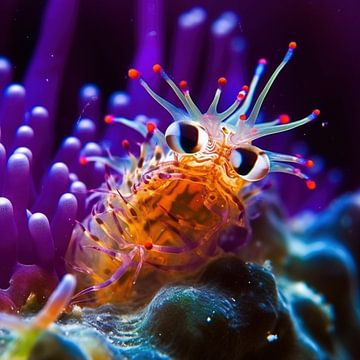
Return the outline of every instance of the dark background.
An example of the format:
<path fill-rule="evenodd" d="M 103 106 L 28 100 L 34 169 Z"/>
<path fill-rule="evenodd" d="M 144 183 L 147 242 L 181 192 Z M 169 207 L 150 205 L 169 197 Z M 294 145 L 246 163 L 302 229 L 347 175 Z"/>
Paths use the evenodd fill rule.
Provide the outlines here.
<path fill-rule="evenodd" d="M 303 117 L 316 107 L 321 108 L 321 117 L 318 122 L 296 131 L 295 137 L 302 139 L 310 146 L 311 153 L 320 154 L 325 160 L 328 168 L 335 167 L 341 168 L 345 174 L 342 190 L 352 190 L 358 187 L 360 178 L 358 148 L 360 129 L 360 104 L 359 100 L 360 62 L 359 36 L 360 32 L 360 1 L 339 0 L 307 1 L 292 0 L 192 1 L 188 0 L 174 1 L 167 0 L 165 4 L 165 29 L 166 45 L 169 50 L 177 16 L 195 5 L 201 5 L 208 11 L 210 20 L 214 20 L 224 10 L 235 10 L 240 16 L 239 32 L 246 36 L 248 43 L 247 67 L 250 75 L 259 57 L 265 56 L 273 69 L 282 57 L 289 41 L 296 40 L 299 45 L 295 59 L 276 83 L 264 107 L 266 114 L 290 113 L 294 119 Z M 126 74 L 135 49 L 135 1 L 95 0 L 82 0 L 77 28 L 64 79 L 59 118 L 76 119 L 76 98 L 79 87 L 86 82 L 98 83 L 105 97 L 113 91 L 124 88 L 126 84 Z M 9 57 L 15 66 L 15 80 L 20 82 L 32 53 L 39 29 L 43 10 L 46 4 L 45 0 L 0 0 L 0 23 L 4 29 L 0 34 L 0 53 Z M 59 139 L 68 132 L 69 124 L 58 129 Z"/>

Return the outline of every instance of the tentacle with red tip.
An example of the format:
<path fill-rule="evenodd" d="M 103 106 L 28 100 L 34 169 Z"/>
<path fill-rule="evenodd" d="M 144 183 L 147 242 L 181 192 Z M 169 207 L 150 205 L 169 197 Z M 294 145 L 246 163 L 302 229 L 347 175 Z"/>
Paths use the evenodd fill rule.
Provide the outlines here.
<path fill-rule="evenodd" d="M 262 124 L 259 126 L 255 125 L 254 127 L 257 131 L 247 140 L 252 140 L 273 134 L 274 134 L 290 130 L 303 125 L 310 122 L 314 120 L 319 116 L 321 110 L 315 109 L 309 115 L 304 118 L 300 120 L 288 123 L 276 125 L 269 124 L 269 126 L 265 126 L 268 124 Z"/>
<path fill-rule="evenodd" d="M 259 82 L 265 70 L 267 62 L 265 59 L 260 59 L 257 65 L 252 79 L 249 87 L 243 88 L 248 93 L 245 100 L 243 104 L 237 111 L 224 121 L 227 125 L 237 126 L 239 120 L 239 116 L 247 113 L 252 103 L 254 96 L 256 90 Z"/>
<path fill-rule="evenodd" d="M 178 121 L 182 119 L 190 117 L 185 112 L 179 109 L 175 106 L 160 96 L 154 91 L 151 88 L 148 84 L 140 75 L 139 71 L 135 69 L 131 69 L 128 71 L 128 75 L 131 79 L 135 80 L 139 80 L 140 84 L 148 93 L 151 97 L 161 105 L 164 109 L 168 111 L 175 121 Z"/>
<path fill-rule="evenodd" d="M 195 121 L 200 119 L 202 115 L 200 111 L 193 101 L 182 92 L 159 64 L 155 64 L 153 67 L 153 71 L 160 74 L 161 76 L 170 87 L 180 100 L 190 116 L 192 120 L 196 120 Z"/>

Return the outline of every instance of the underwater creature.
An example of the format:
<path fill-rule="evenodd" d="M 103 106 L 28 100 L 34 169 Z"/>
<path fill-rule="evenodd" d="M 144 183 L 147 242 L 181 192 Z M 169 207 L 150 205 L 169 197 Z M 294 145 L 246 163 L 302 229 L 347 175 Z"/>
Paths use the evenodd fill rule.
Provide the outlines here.
<path fill-rule="evenodd" d="M 153 65 L 153 71 L 160 74 L 180 100 L 186 111 L 175 106 L 154 92 L 136 69 L 130 69 L 128 74 L 131 79 L 137 79 L 147 92 L 170 113 L 174 121 L 169 125 L 164 134 L 151 122 L 143 123 L 141 116 L 132 121 L 125 118 L 106 115 L 105 123 L 121 123 L 139 132 L 146 139 L 140 146 L 140 154 L 138 158 L 129 151 L 129 141 L 125 139 L 121 142 L 128 155 L 124 158 L 116 157 L 84 156 L 80 158 L 80 163 L 97 162 L 104 164 L 108 169 L 105 183 L 88 199 L 93 205 L 92 213 L 75 229 L 67 254 L 67 261 L 78 274 L 81 290 L 74 297 L 73 302 L 87 302 L 91 293 L 95 303 L 115 302 L 138 298 L 144 295 L 144 288 L 150 290 L 158 283 L 163 284 L 162 277 L 177 278 L 199 270 L 210 259 L 222 253 L 219 243 L 219 234 L 233 227 L 248 230 L 248 220 L 247 209 L 254 197 L 261 189 L 251 184 L 266 177 L 269 172 L 280 172 L 295 175 L 305 180 L 309 189 L 314 189 L 316 184 L 298 168 L 287 163 L 311 167 L 314 162 L 299 157 L 266 151 L 252 145 L 253 141 L 261 137 L 289 130 L 314 120 L 321 113 L 317 109 L 301 120 L 290 122 L 286 114 L 268 123 L 256 123 L 262 104 L 272 84 L 284 66 L 292 57 L 297 44 L 292 41 L 281 63 L 273 73 L 252 108 L 251 104 L 258 83 L 264 71 L 266 60 L 260 59 L 250 86 L 244 86 L 231 106 L 223 112 L 218 112 L 217 107 L 226 78 L 220 78 L 215 95 L 207 111 L 203 114 L 191 99 L 186 81 L 181 81 L 178 87 L 159 64 Z"/>
<path fill-rule="evenodd" d="M 120 49 L 121 37 L 99 35 L 100 44 L 111 44 L 112 55 L 101 59 L 87 55 L 81 40 L 73 45 L 81 54 L 81 66 L 71 66 L 73 73 L 63 72 L 67 59 L 75 60 L 74 54 L 66 56 L 72 29 L 82 29 L 94 53 L 99 53 L 94 36 L 87 32 L 83 21 L 75 26 L 77 1 L 48 0 L 45 25 L 39 33 L 39 46 L 33 58 L 37 66 L 32 66 L 24 86 L 10 84 L 0 96 L 0 124 L 1 128 L 0 165 L 0 310 L 17 314 L 14 322 L 26 325 L 26 331 L 13 331 L 2 321 L 0 332 L 0 356 L 14 358 L 14 351 L 21 342 L 29 360 L 60 359 L 212 359 L 360 359 L 358 342 L 359 332 L 358 278 L 354 259 L 359 231 L 359 193 L 341 200 L 331 209 L 319 215 L 323 197 L 332 198 L 331 186 L 321 179 L 327 171 L 316 177 L 318 191 L 305 197 L 306 188 L 290 177 L 274 176 L 286 204 L 293 206 L 293 211 L 316 209 L 309 228 L 309 214 L 289 220 L 274 190 L 260 192 L 262 201 L 253 201 L 264 184 L 244 180 L 241 194 L 236 194 L 244 204 L 244 226 L 224 225 L 219 234 L 215 252 L 204 256 L 207 264 L 172 270 L 169 265 L 164 271 L 143 262 L 136 285 L 132 284 L 138 264 L 138 255 L 116 285 L 83 295 L 92 306 L 90 295 L 101 303 L 107 295 L 111 303 L 91 308 L 75 306 L 51 326 L 44 326 L 35 342 L 24 343 L 20 337 L 32 337 L 34 313 L 48 298 L 55 285 L 64 275 L 64 257 L 76 219 L 103 242 L 107 237 L 89 214 L 94 203 L 99 203 L 97 210 L 103 220 L 104 202 L 110 196 L 106 184 L 94 192 L 103 182 L 106 162 L 113 163 L 107 177 L 112 189 L 119 189 L 128 174 L 136 185 L 140 182 L 130 168 L 132 158 L 137 166 L 139 158 L 130 154 L 138 140 L 129 136 L 131 130 L 122 125 L 117 116 L 133 119 L 137 114 L 146 114 L 128 125 L 142 126 L 146 145 L 143 167 L 135 171 L 142 176 L 158 145 L 164 150 L 160 161 L 174 161 L 164 132 L 164 145 L 156 138 L 159 134 L 152 121 L 163 131 L 167 122 L 166 113 L 152 98 L 140 95 L 143 89 L 135 80 L 121 95 L 119 91 L 110 98 L 106 122 L 119 124 L 105 125 L 98 122 L 104 98 L 111 90 L 104 85 L 105 77 L 124 89 L 123 78 L 115 75 L 123 69 L 114 49 Z M 225 74 L 228 80 L 220 101 L 227 104 L 235 84 L 241 84 L 243 49 L 231 46 L 239 33 L 239 18 L 231 13 L 222 14 L 214 23 L 223 27 L 212 26 L 210 40 L 206 30 L 216 13 L 196 8 L 181 16 L 182 21 L 176 22 L 161 11 L 162 0 L 140 0 L 136 9 L 142 13 L 139 33 L 149 41 L 140 41 L 133 63 L 145 79 L 153 81 L 147 72 L 153 63 L 166 63 L 175 79 L 188 79 L 199 108 L 209 101 L 211 80 Z M 83 247 L 84 262 L 77 256 L 80 271 L 89 271 L 88 278 L 80 276 L 78 291 L 108 279 L 113 275 L 100 273 L 107 259 L 104 252 Z M 105 5 L 80 2 L 86 10 L 86 23 L 101 33 L 93 20 L 100 21 L 100 10 L 116 4 L 110 11 L 118 20 L 121 14 L 133 21 L 133 16 L 125 13 L 122 2 L 110 1 Z M 132 300 L 154 288 L 154 283 L 163 287 L 142 306 L 132 310 L 114 301 L 119 290 L 119 300 L 127 295 Z M 80 90 L 78 111 L 70 104 L 62 103 L 59 93 L 61 83 L 68 101 L 75 103 L 71 89 L 90 79 L 102 88 L 88 84 Z M 113 156 L 94 163 L 87 157 L 104 154 L 107 147 L 117 155 L 124 137 L 132 141 L 122 143 L 130 157 L 120 160 Z M 20 70 L 15 56 L 14 69 L 6 59 L 0 59 L 0 88 L 11 81 L 11 69 Z M 176 25 L 161 40 L 162 28 L 153 25 L 159 19 Z M 289 133 L 282 137 L 281 152 L 287 147 L 292 153 L 305 152 L 291 148 L 294 144 Z M 83 76 L 82 69 L 92 64 L 97 69 L 96 78 Z M 268 136 L 262 148 L 275 150 L 277 137 Z M 121 24 L 129 35 L 127 22 L 105 19 L 103 30 L 109 25 Z M 150 254 L 171 259 L 167 253 L 145 250 L 144 260 Z M 186 260 L 194 255 L 191 249 L 175 255 Z M 192 75 L 200 73 L 206 81 L 197 86 Z M 110 270 L 115 272 L 121 261 L 109 259 Z M 68 116 L 56 114 L 56 104 L 70 112 Z M 182 233 L 191 218 L 175 224 Z M 205 58 L 211 58 L 203 72 L 197 65 Z M 101 73 L 99 68 L 113 69 L 113 77 Z M 57 149 L 56 142 L 63 137 L 58 127 L 68 135 Z M 18 10 L 16 31 L 23 36 Z M 244 247 L 245 235 L 251 227 L 251 240 Z M 205 147 L 190 156 L 207 156 Z M 277 47 L 270 34 L 266 38 L 269 47 Z M 169 141 L 180 138 L 168 128 Z M 135 186 L 130 186 L 131 200 L 137 198 Z M 280 116 L 278 126 L 289 121 L 288 116 Z M 304 18 L 290 17 L 292 27 Z M 207 53 L 190 50 L 200 48 L 200 43 L 205 45 Z M 275 19 L 266 11 L 264 16 L 273 24 Z M 177 49 L 171 53 L 164 45 L 169 43 Z M 328 103 L 325 112 L 336 118 Z M 157 84 L 159 76 L 151 85 L 164 94 Z M 192 122 L 208 131 L 198 120 L 186 120 Z M 255 206 L 257 218 L 252 218 L 252 202 Z M 76 121 L 71 133 L 70 127 L 76 111 Z M 109 58 L 116 62 L 116 67 L 104 61 Z M 308 170 L 313 173 L 322 161 L 316 161 L 316 166 Z M 220 64 L 222 59 L 231 59 L 231 64 Z M 306 65 L 298 74 L 310 73 Z M 317 54 L 326 53 L 326 47 L 321 46 Z M 176 32 L 181 40 L 167 37 Z M 178 154 L 179 161 L 185 160 L 186 154 Z M 253 18 L 247 13 L 246 19 L 254 24 Z M 167 197 L 173 203 L 181 197 Z M 205 32 L 203 37 L 195 36 L 200 30 Z M 219 57 L 211 56 L 213 47 Z M 83 236 L 80 224 L 76 232 Z M 70 85 L 66 80 L 80 80 Z M 149 214 L 140 212 L 141 220 Z M 230 249 L 237 254 L 223 254 Z M 126 67 L 130 58 L 123 57 Z M 94 268 L 88 259 L 94 257 Z M 158 54 L 166 50 L 166 58 Z M 129 99 L 125 109 L 123 98 Z M 158 39 L 146 35 L 158 34 Z"/>

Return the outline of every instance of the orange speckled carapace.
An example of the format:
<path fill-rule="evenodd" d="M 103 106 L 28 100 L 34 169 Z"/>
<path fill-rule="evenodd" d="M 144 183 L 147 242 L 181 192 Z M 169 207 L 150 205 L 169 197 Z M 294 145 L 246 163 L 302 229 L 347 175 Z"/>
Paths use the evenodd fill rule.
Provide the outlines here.
<path fill-rule="evenodd" d="M 223 112 L 218 112 L 217 107 L 226 79 L 222 77 L 218 79 L 218 88 L 207 111 L 203 114 L 191 99 L 186 81 L 181 81 L 178 87 L 157 63 L 152 69 L 167 82 L 182 103 L 184 109 L 180 109 L 161 97 L 152 90 L 136 69 L 129 70 L 129 77 L 137 80 L 152 97 L 169 112 L 174 120 L 163 134 L 154 124 L 107 115 L 104 121 L 109 124 L 115 122 L 129 126 L 143 135 L 145 140 L 140 146 L 140 154 L 137 158 L 129 150 L 129 141 L 123 140 L 123 146 L 127 153 L 126 157 L 91 157 L 81 160 L 102 162 L 113 170 L 109 173 L 103 186 L 93 194 L 91 200 L 96 201 L 91 214 L 75 229 L 67 257 L 68 261 L 78 273 L 78 280 L 81 287 L 73 302 L 92 298 L 98 303 L 122 301 L 140 296 L 156 283 L 163 284 L 165 279 L 175 279 L 198 270 L 211 258 L 222 253 L 219 243 L 219 234 L 231 226 L 247 228 L 246 203 L 255 192 L 249 184 L 262 179 L 270 172 L 282 172 L 295 175 L 305 180 L 309 188 L 313 189 L 316 185 L 296 165 L 306 166 L 313 162 L 299 157 L 269 152 L 252 145 L 253 140 L 264 136 L 289 130 L 314 120 L 319 114 L 319 110 L 315 110 L 305 118 L 292 123 L 286 114 L 270 122 L 255 124 L 263 102 L 272 84 L 285 64 L 290 60 L 297 45 L 292 41 L 283 60 L 270 78 L 252 106 L 254 93 L 267 61 L 260 59 L 250 86 L 243 86 L 232 105 Z"/>

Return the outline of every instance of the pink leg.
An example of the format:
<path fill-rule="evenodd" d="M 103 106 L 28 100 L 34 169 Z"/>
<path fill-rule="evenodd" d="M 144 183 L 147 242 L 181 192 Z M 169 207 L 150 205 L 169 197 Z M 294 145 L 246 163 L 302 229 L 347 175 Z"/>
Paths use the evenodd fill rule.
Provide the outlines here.
<path fill-rule="evenodd" d="M 73 298 L 73 300 L 81 296 L 88 294 L 88 293 L 98 291 L 114 283 L 119 280 L 132 264 L 135 253 L 132 252 L 128 255 L 124 255 L 123 260 L 123 262 L 113 274 L 109 279 L 103 282 L 89 287 L 77 293 Z"/>
<path fill-rule="evenodd" d="M 144 261 L 144 249 L 141 247 L 138 248 L 139 252 L 140 261 L 138 263 L 135 274 L 134 273 L 133 285 L 135 285 L 141 269 L 143 265 Z"/>

